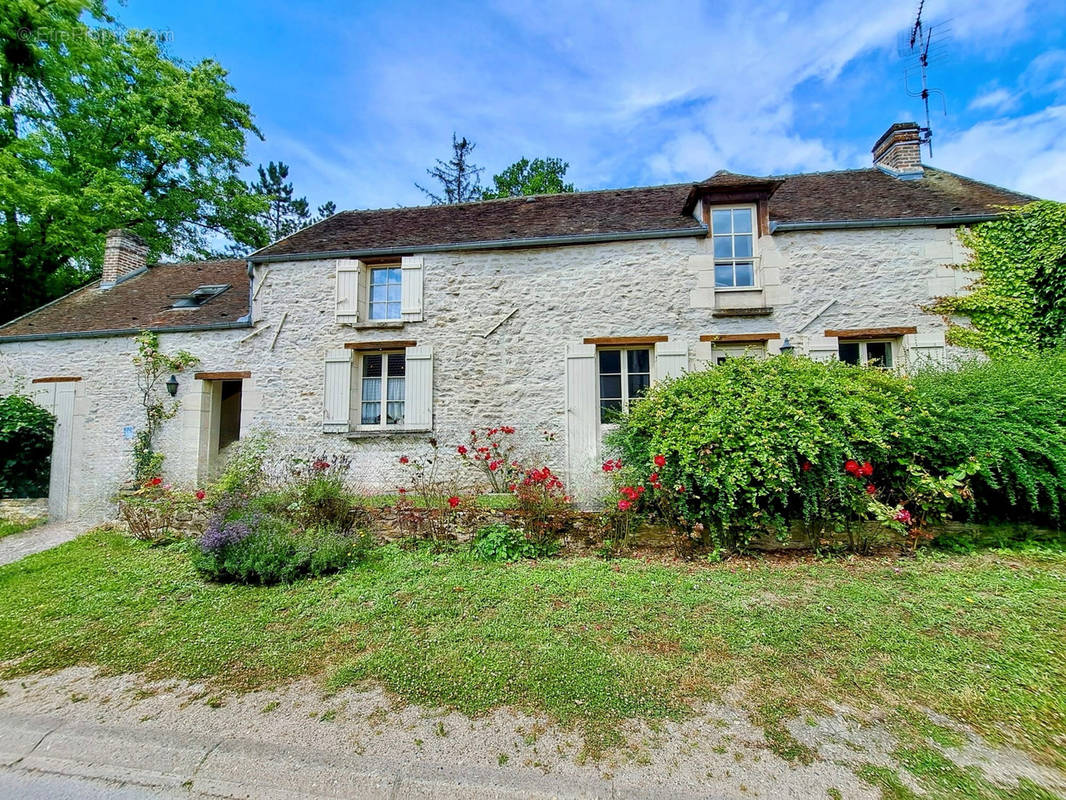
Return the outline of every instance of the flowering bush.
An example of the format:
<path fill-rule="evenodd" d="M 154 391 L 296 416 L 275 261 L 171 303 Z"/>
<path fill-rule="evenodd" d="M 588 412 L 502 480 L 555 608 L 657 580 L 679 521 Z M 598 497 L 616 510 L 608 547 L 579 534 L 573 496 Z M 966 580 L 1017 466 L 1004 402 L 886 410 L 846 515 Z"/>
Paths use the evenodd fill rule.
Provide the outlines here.
<path fill-rule="evenodd" d="M 352 529 L 354 522 L 353 512 L 354 498 L 347 485 L 351 459 L 344 455 L 331 455 L 321 454 L 313 457 L 293 459 L 290 466 L 291 481 L 284 493 L 287 514 L 304 527 L 325 526 L 346 534 Z"/>
<path fill-rule="evenodd" d="M 401 486 L 399 490 L 402 498 L 399 504 L 402 522 L 416 535 L 425 536 L 438 542 L 454 539 L 456 516 L 461 504 L 461 499 L 454 483 L 441 475 L 441 453 L 436 439 L 429 439 L 430 451 L 425 457 L 399 456 L 398 463 L 408 474 L 409 486 Z M 419 501 L 418 507 L 407 498 L 412 493 Z"/>
<path fill-rule="evenodd" d="M 905 379 L 888 372 L 784 356 L 764 360 L 732 359 L 708 371 L 688 373 L 679 379 L 656 386 L 624 417 L 609 441 L 622 455 L 624 485 L 646 487 L 637 500 L 627 494 L 619 499 L 678 526 L 686 537 L 693 535 L 730 551 L 745 548 L 753 537 L 769 531 L 785 538 L 795 520 L 820 530 L 839 531 L 845 521 L 867 518 L 867 488 L 874 463 L 886 463 L 885 483 L 891 483 L 901 469 L 891 457 L 908 433 L 908 413 L 914 391 Z"/>
<path fill-rule="evenodd" d="M 202 508 L 205 495 L 202 489 L 195 492 L 176 489 L 157 476 L 146 481 L 136 490 L 122 494 L 118 499 L 119 512 L 133 538 L 155 544 L 169 543 L 180 538 L 183 532 L 179 523 L 185 517 L 191 517 Z"/>
<path fill-rule="evenodd" d="M 514 427 L 503 425 L 489 428 L 480 433 L 475 429 L 470 429 L 468 442 L 455 448 L 461 459 L 476 466 L 486 477 L 493 491 L 497 493 L 503 492 L 518 479 L 522 472 L 521 467 L 515 456 L 515 445 L 512 438 L 516 431 Z"/>
<path fill-rule="evenodd" d="M 303 577 L 315 577 L 338 571 L 363 559 L 373 544 L 368 536 L 340 532 L 332 528 L 315 526 L 302 530 L 278 515 L 253 513 L 245 517 L 231 518 L 221 513 L 215 515 L 191 550 L 193 564 L 202 574 L 213 580 L 257 584 L 290 583 Z"/>
<path fill-rule="evenodd" d="M 545 554 L 558 550 L 558 537 L 569 525 L 572 510 L 569 497 L 561 480 L 548 466 L 526 470 L 523 478 L 511 487 L 517 499 L 517 513 L 530 540 Z"/>

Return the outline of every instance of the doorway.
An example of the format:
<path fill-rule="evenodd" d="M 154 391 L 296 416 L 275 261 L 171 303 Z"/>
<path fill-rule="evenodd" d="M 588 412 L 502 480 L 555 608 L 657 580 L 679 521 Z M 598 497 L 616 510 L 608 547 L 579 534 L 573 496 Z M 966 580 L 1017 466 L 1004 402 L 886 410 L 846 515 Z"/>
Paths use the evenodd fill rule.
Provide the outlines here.
<path fill-rule="evenodd" d="M 196 471 L 197 481 L 202 483 L 216 475 L 221 468 L 232 445 L 241 438 L 242 418 L 242 409 L 245 399 L 244 378 L 250 377 L 250 373 L 240 372 L 222 373 L 197 373 L 195 377 L 199 382 L 198 402 L 195 394 L 190 409 L 196 434 Z"/>

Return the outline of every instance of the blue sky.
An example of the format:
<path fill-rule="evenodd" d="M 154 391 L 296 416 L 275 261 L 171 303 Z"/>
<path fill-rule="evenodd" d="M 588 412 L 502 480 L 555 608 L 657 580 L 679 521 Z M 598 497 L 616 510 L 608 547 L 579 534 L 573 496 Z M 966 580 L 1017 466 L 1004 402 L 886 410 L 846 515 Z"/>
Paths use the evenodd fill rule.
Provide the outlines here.
<path fill-rule="evenodd" d="M 214 57 L 226 67 L 241 99 L 250 104 L 266 140 L 249 146 L 252 162 L 284 160 L 299 191 L 316 204 L 331 198 L 343 209 L 420 204 L 426 200 L 414 186 L 437 157 L 448 156 L 452 131 L 477 142 L 476 159 L 487 177 L 522 156 L 558 156 L 571 163 L 569 176 L 580 190 L 704 179 L 718 169 L 764 174 L 867 166 L 873 142 L 891 122 L 925 118 L 918 99 L 907 96 L 897 42 L 912 21 L 917 1 L 828 0 L 824 2 L 580 2 L 503 0 L 499 2 L 345 2 L 130 0 L 113 8 L 123 25 L 170 31 L 172 53 L 188 61 Z M 950 31 L 930 74 L 930 84 L 944 91 L 947 109 L 934 108 L 932 165 L 1040 196 L 1066 199 L 1066 4 L 1023 0 L 927 0 L 924 17 Z"/>

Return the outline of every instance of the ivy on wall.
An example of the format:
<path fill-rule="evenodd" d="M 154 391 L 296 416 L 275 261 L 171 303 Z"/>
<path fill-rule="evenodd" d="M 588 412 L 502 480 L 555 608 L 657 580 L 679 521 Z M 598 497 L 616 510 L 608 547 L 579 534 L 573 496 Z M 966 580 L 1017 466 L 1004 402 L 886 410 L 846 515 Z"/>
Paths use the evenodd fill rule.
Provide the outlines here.
<path fill-rule="evenodd" d="M 947 333 L 949 343 L 982 351 L 991 357 L 1032 351 L 1066 345 L 1066 204 L 1050 201 L 1038 201 L 1010 211 L 1001 218 L 960 231 L 960 239 L 973 253 L 972 260 L 959 268 L 981 273 L 965 296 L 939 298 L 927 309 L 949 318 L 965 317 L 969 325 L 952 322 Z"/>

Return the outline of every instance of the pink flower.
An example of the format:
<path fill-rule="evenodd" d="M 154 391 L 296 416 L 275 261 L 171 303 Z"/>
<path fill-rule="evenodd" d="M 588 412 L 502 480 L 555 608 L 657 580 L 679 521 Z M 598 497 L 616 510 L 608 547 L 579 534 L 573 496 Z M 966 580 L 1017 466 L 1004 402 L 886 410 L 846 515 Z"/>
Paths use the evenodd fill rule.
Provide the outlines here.
<path fill-rule="evenodd" d="M 399 458 L 399 462 L 401 465 L 405 465 L 409 463 L 409 458 L 406 456 L 402 456 Z"/>
<path fill-rule="evenodd" d="M 666 460 L 665 455 L 659 454 L 654 457 L 653 462 L 657 467 L 661 468 L 666 465 Z"/>
<path fill-rule="evenodd" d="M 459 505 L 460 501 L 459 497 L 455 496 L 450 496 L 447 501 L 450 507 L 454 509 Z"/>
<path fill-rule="evenodd" d="M 623 499 L 618 501 L 617 505 L 618 509 L 624 511 L 628 511 L 631 507 L 631 502 Z"/>
<path fill-rule="evenodd" d="M 317 459 L 312 463 L 312 468 L 317 471 L 323 471 L 329 468 L 330 464 L 326 461 L 322 459 Z"/>
<path fill-rule="evenodd" d="M 206 496 L 206 492 L 202 489 L 200 489 L 195 492 L 195 496 L 198 501 L 204 500 Z"/>
<path fill-rule="evenodd" d="M 911 522 L 911 515 L 909 511 L 905 509 L 901 509 L 895 514 L 894 519 L 900 523 L 907 524 Z"/>
<path fill-rule="evenodd" d="M 468 453 L 468 448 L 464 445 L 460 445 L 456 448 L 459 455 L 464 456 Z"/>

